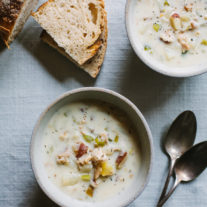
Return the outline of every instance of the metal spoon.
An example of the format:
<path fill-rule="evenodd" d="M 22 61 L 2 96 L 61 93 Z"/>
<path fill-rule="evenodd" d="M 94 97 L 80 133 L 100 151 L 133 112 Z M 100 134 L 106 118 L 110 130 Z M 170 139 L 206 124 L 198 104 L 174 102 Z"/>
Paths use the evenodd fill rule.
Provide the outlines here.
<path fill-rule="evenodd" d="M 191 111 L 185 111 L 179 115 L 174 121 L 171 126 L 165 139 L 165 149 L 168 154 L 170 158 L 170 165 L 168 175 L 161 195 L 159 201 L 161 200 L 166 193 L 170 179 L 170 177 L 172 174 L 175 163 L 178 158 L 185 152 L 192 147 L 193 144 L 195 140 L 197 125 L 196 118 L 193 112 Z"/>
<path fill-rule="evenodd" d="M 174 191 L 179 184 L 183 181 L 187 182 L 192 180 L 194 179 L 202 173 L 207 166 L 207 141 L 206 141 L 196 145 L 189 150 L 180 157 L 176 163 L 174 169 L 176 178 L 173 186 L 167 195 L 158 203 L 158 207 L 164 206 L 163 205 Z"/>

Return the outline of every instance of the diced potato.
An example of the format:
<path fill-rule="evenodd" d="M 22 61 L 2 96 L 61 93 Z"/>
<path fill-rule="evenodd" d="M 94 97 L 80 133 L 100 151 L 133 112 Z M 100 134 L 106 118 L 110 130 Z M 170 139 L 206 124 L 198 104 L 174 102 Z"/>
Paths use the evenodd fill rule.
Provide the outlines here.
<path fill-rule="evenodd" d="M 171 15 L 170 19 L 171 25 L 172 26 L 174 30 L 181 30 L 181 20 L 180 16 L 176 13 L 172 14 L 174 15 Z"/>
<path fill-rule="evenodd" d="M 102 163 L 101 167 L 102 165 L 102 170 L 101 175 L 104 176 L 110 176 L 114 174 L 114 172 L 113 167 L 109 165 L 107 161 L 102 162 Z"/>
<path fill-rule="evenodd" d="M 62 180 L 62 185 L 65 186 L 69 186 L 77 184 L 80 180 L 80 176 L 72 174 L 66 174 L 68 175 L 63 175 L 62 178 L 61 182 Z"/>
<path fill-rule="evenodd" d="M 173 51 L 168 49 L 166 49 L 165 52 L 165 56 L 168 61 L 169 61 L 176 57 Z"/>

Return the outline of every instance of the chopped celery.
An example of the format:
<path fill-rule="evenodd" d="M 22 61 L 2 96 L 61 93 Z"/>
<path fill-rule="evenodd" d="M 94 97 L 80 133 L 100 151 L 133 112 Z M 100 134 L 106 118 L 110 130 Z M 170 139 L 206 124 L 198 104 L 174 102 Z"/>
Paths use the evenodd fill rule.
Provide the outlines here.
<path fill-rule="evenodd" d="M 164 2 L 164 6 L 169 6 L 170 5 L 168 1 L 166 0 Z"/>
<path fill-rule="evenodd" d="M 116 144 L 119 140 L 119 136 L 117 134 L 115 138 L 114 137 L 114 142 L 116 142 Z"/>
<path fill-rule="evenodd" d="M 81 178 L 83 181 L 90 181 L 91 177 L 89 174 L 84 174 L 86 175 L 82 175 Z"/>
<path fill-rule="evenodd" d="M 159 24 L 155 23 L 153 24 L 153 28 L 157 33 L 159 31 L 161 26 Z"/>
<path fill-rule="evenodd" d="M 98 146 L 103 147 L 106 143 L 106 141 L 104 140 L 102 140 L 98 137 L 96 137 L 95 141 L 97 145 Z"/>
<path fill-rule="evenodd" d="M 82 135 L 86 142 L 90 143 L 95 140 L 94 139 L 92 136 L 84 134 L 82 134 Z"/>
<path fill-rule="evenodd" d="M 207 40 L 203 39 L 201 43 L 203 45 L 207 46 Z"/>
<path fill-rule="evenodd" d="M 67 117 L 68 116 L 66 112 L 64 112 L 64 116 Z"/>

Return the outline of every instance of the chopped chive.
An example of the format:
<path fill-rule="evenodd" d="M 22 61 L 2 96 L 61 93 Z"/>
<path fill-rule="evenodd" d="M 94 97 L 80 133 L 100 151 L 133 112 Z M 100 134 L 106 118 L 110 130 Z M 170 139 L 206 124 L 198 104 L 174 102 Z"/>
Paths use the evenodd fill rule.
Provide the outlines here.
<path fill-rule="evenodd" d="M 102 147 L 105 146 L 106 142 L 105 140 L 102 140 L 97 137 L 96 137 L 95 141 L 97 145 L 98 146 Z"/>

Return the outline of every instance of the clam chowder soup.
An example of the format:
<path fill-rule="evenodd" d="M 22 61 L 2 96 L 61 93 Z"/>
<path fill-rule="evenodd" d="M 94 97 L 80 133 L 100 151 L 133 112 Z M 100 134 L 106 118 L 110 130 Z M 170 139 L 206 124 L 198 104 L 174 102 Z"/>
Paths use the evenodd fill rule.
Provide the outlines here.
<path fill-rule="evenodd" d="M 137 40 L 142 43 L 144 52 L 161 63 L 173 67 L 184 67 L 207 63 L 206 57 L 207 55 L 207 0 L 137 0 L 135 8 L 134 29 Z"/>
<path fill-rule="evenodd" d="M 44 166 L 49 179 L 59 190 L 76 199 L 90 201 L 99 201 L 104 200 L 121 192 L 133 182 L 139 172 L 140 162 L 140 157 L 139 148 L 137 142 L 138 139 L 129 122 L 124 114 L 113 106 L 102 102 L 96 102 L 91 101 L 87 102 L 75 102 L 65 106 L 58 110 L 52 117 L 44 130 L 42 148 Z"/>

